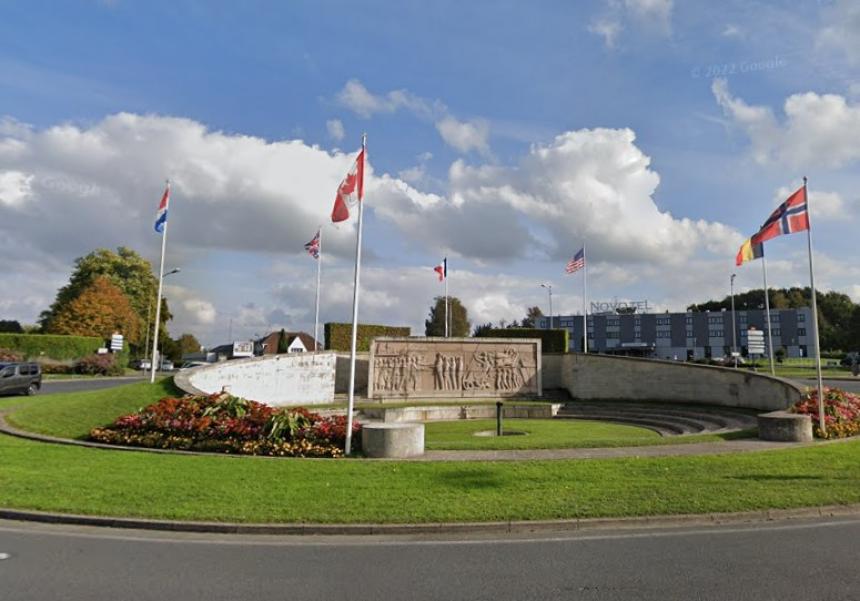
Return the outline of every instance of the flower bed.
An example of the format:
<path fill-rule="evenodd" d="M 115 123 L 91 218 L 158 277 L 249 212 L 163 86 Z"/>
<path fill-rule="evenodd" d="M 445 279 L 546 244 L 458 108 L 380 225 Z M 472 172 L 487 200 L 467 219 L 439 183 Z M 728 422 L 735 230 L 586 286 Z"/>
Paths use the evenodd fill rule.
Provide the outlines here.
<path fill-rule="evenodd" d="M 136 413 L 120 417 L 109 427 L 92 429 L 89 440 L 111 444 L 155 448 L 253 455 L 303 457 L 339 457 L 343 455 L 346 430 L 346 416 L 324 417 L 303 408 L 279 409 L 223 393 L 205 396 L 166 397 Z M 352 450 L 357 450 L 360 443 L 360 423 L 353 422 Z"/>
<path fill-rule="evenodd" d="M 824 418 L 826 433 L 822 433 L 819 428 L 818 395 L 817 389 L 811 389 L 804 396 L 791 410 L 796 413 L 810 415 L 812 419 L 814 435 L 820 438 L 842 438 L 860 434 L 860 396 L 836 388 L 824 387 Z"/>

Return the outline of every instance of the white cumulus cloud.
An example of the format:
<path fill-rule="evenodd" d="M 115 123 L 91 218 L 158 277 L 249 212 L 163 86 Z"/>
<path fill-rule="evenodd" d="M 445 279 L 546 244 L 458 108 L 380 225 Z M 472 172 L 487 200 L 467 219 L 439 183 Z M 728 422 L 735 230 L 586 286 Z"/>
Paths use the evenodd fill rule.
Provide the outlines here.
<path fill-rule="evenodd" d="M 327 131 L 330 138 L 336 141 L 341 141 L 345 136 L 345 130 L 343 124 L 340 120 L 337 119 L 327 120 L 326 125 Z"/>

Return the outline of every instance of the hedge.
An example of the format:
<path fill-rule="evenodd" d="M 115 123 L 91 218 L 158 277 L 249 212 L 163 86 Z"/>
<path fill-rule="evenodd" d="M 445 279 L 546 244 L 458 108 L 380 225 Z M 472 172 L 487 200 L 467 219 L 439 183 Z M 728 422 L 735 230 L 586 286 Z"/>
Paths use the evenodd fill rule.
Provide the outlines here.
<path fill-rule="evenodd" d="M 357 351 L 366 352 L 370 350 L 370 342 L 377 337 L 407 337 L 411 335 L 411 328 L 366 324 L 358 324 Z M 325 350 L 350 351 L 351 345 L 352 325 L 348 323 L 326 323 L 324 328 L 325 342 Z"/>
<path fill-rule="evenodd" d="M 541 339 L 541 349 L 543 353 L 564 353 L 568 352 L 569 346 L 569 331 L 565 329 L 512 328 L 504 329 L 490 329 L 481 334 L 481 337 L 514 338 L 537 338 Z"/>
<path fill-rule="evenodd" d="M 69 360 L 75 361 L 96 353 L 97 349 L 106 345 L 106 341 L 98 337 L 56 335 L 0 333 L 0 348 L 5 348 L 17 351 L 24 355 L 26 359 L 31 360 L 46 358 L 60 361 Z M 127 344 L 125 349 L 117 359 L 118 363 L 124 366 L 128 360 Z"/>

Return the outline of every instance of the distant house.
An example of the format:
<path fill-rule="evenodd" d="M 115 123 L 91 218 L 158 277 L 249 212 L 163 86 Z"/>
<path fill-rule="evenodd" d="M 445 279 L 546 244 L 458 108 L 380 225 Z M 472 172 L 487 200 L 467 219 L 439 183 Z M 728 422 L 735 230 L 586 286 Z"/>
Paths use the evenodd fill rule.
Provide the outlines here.
<path fill-rule="evenodd" d="M 313 337 L 304 332 L 284 332 L 286 349 L 286 352 L 290 353 L 313 352 L 315 349 L 315 341 Z M 255 355 L 270 355 L 278 353 L 279 341 L 281 335 L 281 331 L 276 331 L 255 341 Z"/>

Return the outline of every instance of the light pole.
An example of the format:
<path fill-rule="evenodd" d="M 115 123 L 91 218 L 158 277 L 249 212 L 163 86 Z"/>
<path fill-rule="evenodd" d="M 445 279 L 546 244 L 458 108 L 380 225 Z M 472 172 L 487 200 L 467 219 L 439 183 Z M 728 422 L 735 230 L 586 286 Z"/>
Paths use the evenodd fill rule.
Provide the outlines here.
<path fill-rule="evenodd" d="M 148 304 L 147 326 L 146 333 L 145 353 L 144 362 L 149 358 L 149 342 L 150 336 L 151 318 L 152 308 L 151 304 Z M 163 275 L 166 276 L 181 272 L 180 268 L 175 268 Z M 155 357 L 153 357 L 153 362 L 155 361 Z"/>
<path fill-rule="evenodd" d="M 734 286 L 733 286 L 736 274 L 732 273 L 730 279 L 731 301 L 732 323 L 732 355 L 734 359 L 734 365 L 737 369 L 737 359 L 736 336 L 735 313 Z"/>
<path fill-rule="evenodd" d="M 550 321 L 549 325 L 549 329 L 553 329 L 553 319 L 552 296 L 552 284 L 541 283 L 540 286 L 548 290 Z"/>

